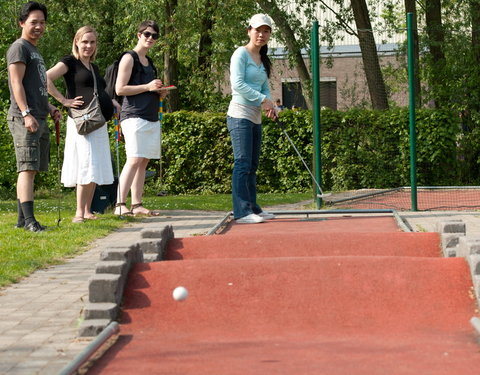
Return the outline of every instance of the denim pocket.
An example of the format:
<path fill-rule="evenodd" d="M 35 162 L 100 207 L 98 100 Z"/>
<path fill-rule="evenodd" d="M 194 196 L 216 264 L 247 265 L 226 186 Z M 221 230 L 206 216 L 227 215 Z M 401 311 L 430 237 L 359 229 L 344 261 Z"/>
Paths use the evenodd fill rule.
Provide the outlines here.
<path fill-rule="evenodd" d="M 254 123 L 247 119 L 241 118 L 236 118 L 228 116 L 227 117 L 227 126 L 229 131 L 232 131 L 233 129 L 246 130 L 248 131 L 250 129 L 255 125 Z"/>
<path fill-rule="evenodd" d="M 227 127 L 229 131 L 230 131 L 237 126 L 240 119 L 228 116 L 227 117 Z"/>

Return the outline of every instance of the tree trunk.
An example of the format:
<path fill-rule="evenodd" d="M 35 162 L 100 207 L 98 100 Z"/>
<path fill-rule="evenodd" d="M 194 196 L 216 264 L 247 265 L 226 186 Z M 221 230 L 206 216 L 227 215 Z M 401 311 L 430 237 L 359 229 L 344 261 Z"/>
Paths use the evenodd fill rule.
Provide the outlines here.
<path fill-rule="evenodd" d="M 470 0 L 471 25 L 472 29 L 472 49 L 474 53 L 474 57 L 477 65 L 480 65 L 480 28 L 479 30 L 480 24 L 480 0 Z"/>
<path fill-rule="evenodd" d="M 174 27 L 174 15 L 178 4 L 178 0 L 166 0 L 165 8 L 166 14 L 166 18 L 164 30 L 165 31 L 164 35 L 169 37 L 169 43 L 167 43 L 164 54 L 164 80 L 166 85 L 178 85 L 178 58 L 177 60 L 178 49 L 177 34 Z M 173 90 L 169 92 L 168 99 L 169 111 L 175 111 L 179 110 L 179 97 L 178 90 Z"/>
<path fill-rule="evenodd" d="M 435 107 L 439 108 L 448 103 L 448 98 L 443 89 L 443 83 L 444 79 L 443 74 L 446 62 L 443 50 L 444 40 L 445 39 L 441 17 L 441 0 L 426 0 L 426 22 L 429 48 L 432 61 L 431 68 L 431 76 L 429 80 L 429 85 L 432 90 L 435 103 Z"/>
<path fill-rule="evenodd" d="M 422 97 L 420 77 L 419 60 L 420 62 L 419 45 L 418 32 L 417 23 L 416 0 L 405 0 L 405 7 L 406 13 L 413 13 L 413 33 L 414 55 L 414 68 L 415 74 L 414 81 L 415 101 L 416 107 L 420 108 L 422 105 Z"/>
<path fill-rule="evenodd" d="M 479 27 L 480 23 L 480 0 L 469 0 L 470 6 L 471 28 L 472 29 L 471 36 L 471 49 L 472 51 L 474 64 L 472 64 L 472 75 L 476 77 L 480 77 L 480 31 Z M 466 94 L 471 98 L 480 98 L 480 87 L 477 85 L 473 85 L 475 86 L 470 88 L 470 93 Z M 472 100 L 469 106 L 478 112 L 480 109 L 480 103 L 476 100 Z M 462 120 L 465 122 L 470 122 L 470 111 L 462 111 Z"/>
<path fill-rule="evenodd" d="M 375 42 L 369 17 L 367 5 L 365 0 L 352 0 L 351 4 L 357 29 L 363 64 L 373 108 L 380 110 L 387 110 L 389 107 L 383 75 L 381 71 Z"/>
<path fill-rule="evenodd" d="M 311 79 L 310 74 L 301 53 L 301 49 L 296 39 L 295 35 L 283 13 L 277 6 L 274 1 L 268 0 L 256 0 L 261 9 L 270 16 L 275 23 L 275 25 L 283 35 L 289 53 L 293 55 L 297 72 L 299 76 L 302 87 L 303 94 L 306 95 L 305 99 L 307 103 L 307 107 L 311 109 L 313 104 L 311 92 L 308 83 Z"/>
<path fill-rule="evenodd" d="M 214 24 L 214 16 L 215 7 L 212 0 L 208 0 L 205 5 L 201 23 L 200 38 L 199 43 L 198 62 L 198 66 L 203 74 L 207 76 L 210 71 L 211 67 L 211 57 L 213 52 L 212 49 L 213 42 L 211 34 Z"/>

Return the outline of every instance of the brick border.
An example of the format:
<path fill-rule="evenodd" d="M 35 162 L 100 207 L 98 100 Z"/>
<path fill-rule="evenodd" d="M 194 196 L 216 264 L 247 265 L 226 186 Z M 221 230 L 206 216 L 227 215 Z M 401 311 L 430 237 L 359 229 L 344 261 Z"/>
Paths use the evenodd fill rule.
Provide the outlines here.
<path fill-rule="evenodd" d="M 79 337 L 89 337 L 96 336 L 101 332 L 113 321 L 118 320 L 123 294 L 129 271 L 137 263 L 145 263 L 158 261 L 163 259 L 168 241 L 174 237 L 173 227 L 169 224 L 157 230 L 144 229 L 139 232 L 140 238 L 130 246 L 109 247 L 102 251 L 100 258 L 100 262 L 96 264 L 95 274 L 89 278 L 89 300 L 84 309 L 84 320 L 80 326 L 79 331 Z"/>

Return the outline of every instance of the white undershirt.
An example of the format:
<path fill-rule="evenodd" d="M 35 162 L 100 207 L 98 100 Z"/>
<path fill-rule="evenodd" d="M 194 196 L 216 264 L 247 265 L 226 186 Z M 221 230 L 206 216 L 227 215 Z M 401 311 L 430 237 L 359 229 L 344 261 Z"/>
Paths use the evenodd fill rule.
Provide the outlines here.
<path fill-rule="evenodd" d="M 257 106 L 253 106 L 236 103 L 231 101 L 228 108 L 227 115 L 234 118 L 242 118 L 247 119 L 251 121 L 256 124 L 261 124 L 262 120 L 261 113 L 261 107 Z"/>

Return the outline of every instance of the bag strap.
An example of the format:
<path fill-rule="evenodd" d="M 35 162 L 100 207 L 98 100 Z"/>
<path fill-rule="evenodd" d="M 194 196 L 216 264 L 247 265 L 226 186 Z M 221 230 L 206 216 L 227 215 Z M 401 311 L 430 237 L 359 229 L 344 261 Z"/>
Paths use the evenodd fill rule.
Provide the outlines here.
<path fill-rule="evenodd" d="M 135 50 L 131 50 L 126 52 L 131 55 L 133 59 L 134 63 L 132 69 L 132 76 L 131 76 L 132 78 L 134 74 L 142 71 L 140 59 L 138 55 Z"/>
<path fill-rule="evenodd" d="M 132 69 L 132 76 L 134 72 L 140 72 L 141 70 L 141 64 L 139 56 L 136 51 L 132 50 L 126 52 L 124 53 L 129 53 L 132 57 L 134 61 L 134 65 Z M 154 73 L 154 77 L 157 78 L 157 70 L 155 66 L 151 57 L 147 55 L 146 54 L 147 61 L 148 59 L 149 64 L 152 68 Z"/>
<path fill-rule="evenodd" d="M 98 96 L 97 83 L 95 70 L 92 64 L 90 62 L 90 71 L 92 72 L 94 84 L 94 95 Z"/>

